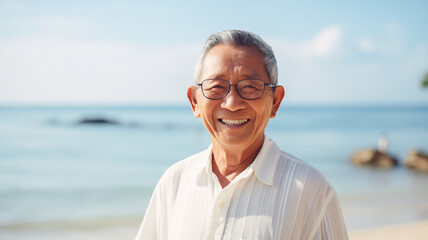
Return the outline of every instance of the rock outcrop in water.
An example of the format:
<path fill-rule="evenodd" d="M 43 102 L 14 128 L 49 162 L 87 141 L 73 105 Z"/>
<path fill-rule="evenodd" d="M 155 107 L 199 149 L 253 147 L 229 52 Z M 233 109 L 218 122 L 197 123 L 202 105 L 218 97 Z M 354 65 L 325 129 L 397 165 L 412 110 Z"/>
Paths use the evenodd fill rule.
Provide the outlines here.
<path fill-rule="evenodd" d="M 355 164 L 355 165 L 364 166 L 374 167 L 385 168 L 389 168 L 394 167 L 398 165 L 398 163 L 397 159 L 389 155 L 388 154 L 375 149 L 366 149 L 362 150 L 359 150 L 352 154 L 351 158 L 351 162 Z"/>
<path fill-rule="evenodd" d="M 90 118 L 84 118 L 78 121 L 77 124 L 80 125 L 92 124 L 97 125 L 117 125 L 120 123 L 116 121 L 111 119 L 99 117 L 92 117 Z"/>
<path fill-rule="evenodd" d="M 412 150 L 408 155 L 405 162 L 405 165 L 409 168 L 419 171 L 428 173 L 428 155 L 417 150 Z"/>

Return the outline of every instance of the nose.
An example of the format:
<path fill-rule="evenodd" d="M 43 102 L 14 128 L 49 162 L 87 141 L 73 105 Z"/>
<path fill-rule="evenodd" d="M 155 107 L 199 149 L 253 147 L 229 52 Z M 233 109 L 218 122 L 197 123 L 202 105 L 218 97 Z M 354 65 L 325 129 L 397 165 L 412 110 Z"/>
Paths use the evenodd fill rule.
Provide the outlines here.
<path fill-rule="evenodd" d="M 221 107 L 227 109 L 231 111 L 235 111 L 240 110 L 245 108 L 245 104 L 246 104 L 244 99 L 240 97 L 236 88 L 236 86 L 231 86 L 230 91 L 222 100 Z"/>

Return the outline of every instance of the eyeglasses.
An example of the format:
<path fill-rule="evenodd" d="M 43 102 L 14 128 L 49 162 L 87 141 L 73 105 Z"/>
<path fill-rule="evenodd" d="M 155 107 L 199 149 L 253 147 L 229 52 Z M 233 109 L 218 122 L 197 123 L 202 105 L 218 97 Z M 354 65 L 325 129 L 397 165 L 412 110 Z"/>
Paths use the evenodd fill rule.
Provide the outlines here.
<path fill-rule="evenodd" d="M 238 84 L 230 84 L 230 82 L 226 80 L 218 79 L 207 79 L 198 84 L 198 86 L 201 86 L 202 92 L 205 97 L 212 100 L 218 100 L 223 98 L 227 96 L 230 91 L 230 86 L 236 86 L 237 91 L 240 97 L 247 100 L 254 100 L 260 98 L 263 94 L 267 85 L 275 90 L 276 85 L 268 83 L 266 83 L 262 80 L 241 80 L 236 83 Z"/>

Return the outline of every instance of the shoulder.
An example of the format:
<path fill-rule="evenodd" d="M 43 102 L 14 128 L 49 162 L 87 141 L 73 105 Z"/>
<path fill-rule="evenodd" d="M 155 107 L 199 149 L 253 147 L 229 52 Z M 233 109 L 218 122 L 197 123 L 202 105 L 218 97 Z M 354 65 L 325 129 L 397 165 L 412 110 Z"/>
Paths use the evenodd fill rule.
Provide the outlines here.
<path fill-rule="evenodd" d="M 283 178 L 281 179 L 287 179 L 299 185 L 305 189 L 314 189 L 312 188 L 321 189 L 328 192 L 332 190 L 332 188 L 330 184 L 323 174 L 317 169 L 311 165 L 288 153 L 282 151 L 278 162 L 277 169 L 277 174 Z"/>
<path fill-rule="evenodd" d="M 169 174 L 179 173 L 184 171 L 195 170 L 198 168 L 202 168 L 206 162 L 205 162 L 207 154 L 207 150 L 205 150 L 198 153 L 192 155 L 175 163 L 172 165 L 166 170 L 164 175 L 171 175 Z"/>
<path fill-rule="evenodd" d="M 179 161 L 169 167 L 164 173 L 160 179 L 158 185 L 165 185 L 171 188 L 171 184 L 175 185 L 178 184 L 183 177 L 190 177 L 198 173 L 206 164 L 207 150 L 204 150 Z"/>

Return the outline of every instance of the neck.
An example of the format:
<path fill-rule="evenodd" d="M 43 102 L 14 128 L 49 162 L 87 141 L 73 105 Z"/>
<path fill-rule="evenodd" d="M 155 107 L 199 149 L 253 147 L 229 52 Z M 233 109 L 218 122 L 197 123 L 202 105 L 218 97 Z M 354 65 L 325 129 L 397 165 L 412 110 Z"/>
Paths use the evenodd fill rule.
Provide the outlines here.
<path fill-rule="evenodd" d="M 222 144 L 214 140 L 212 141 L 213 145 L 212 150 L 213 154 L 212 159 L 212 169 L 214 173 L 218 178 L 222 188 L 226 187 L 230 182 L 250 165 L 255 159 L 263 144 L 264 136 L 253 143 L 252 143 L 247 146 L 230 146 Z"/>

